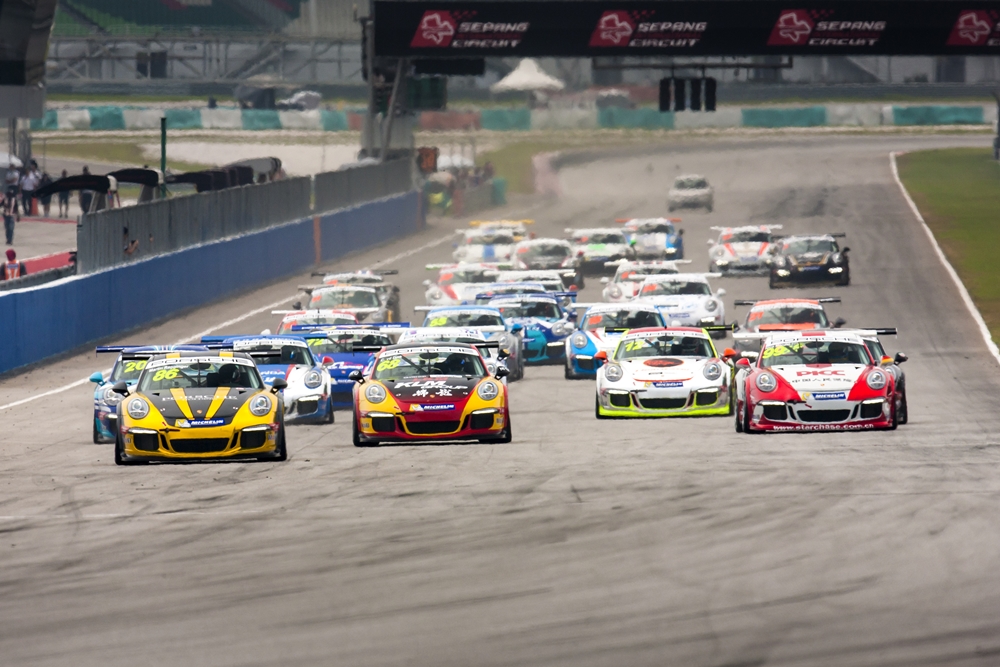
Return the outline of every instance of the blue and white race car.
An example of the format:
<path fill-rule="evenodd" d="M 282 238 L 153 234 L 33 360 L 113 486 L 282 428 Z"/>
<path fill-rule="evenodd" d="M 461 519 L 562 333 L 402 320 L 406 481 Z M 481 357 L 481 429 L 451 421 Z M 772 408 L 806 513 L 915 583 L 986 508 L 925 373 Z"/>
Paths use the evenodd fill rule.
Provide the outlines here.
<path fill-rule="evenodd" d="M 134 387 L 148 359 L 135 357 L 148 357 L 169 352 L 192 351 L 207 351 L 207 347 L 200 345 L 176 345 L 170 346 L 104 346 L 96 348 L 98 354 L 117 353 L 118 357 L 107 378 L 99 371 L 94 372 L 89 378 L 96 386 L 94 396 L 93 443 L 115 442 L 115 432 L 117 428 L 117 405 L 123 398 L 111 389 L 116 383 L 124 381 L 130 387 Z M 122 353 L 128 353 L 129 359 L 122 360 Z"/>
<path fill-rule="evenodd" d="M 598 369 L 603 363 L 594 356 L 601 351 L 608 353 L 613 352 L 622 334 L 630 329 L 665 326 L 663 318 L 659 310 L 654 305 L 631 302 L 619 304 L 598 303 L 594 304 L 576 304 L 576 309 L 586 309 L 579 323 L 579 329 L 565 340 L 565 374 L 566 379 L 594 378 Z"/>
<path fill-rule="evenodd" d="M 725 308 L 721 297 L 726 293 L 723 288 L 713 292 L 708 280 L 709 277 L 719 277 L 719 274 L 678 273 L 670 275 L 648 276 L 640 285 L 635 300 L 657 306 L 667 320 L 666 326 L 675 327 L 722 327 L 725 323 Z M 725 337 L 725 331 L 713 329 L 711 335 L 715 338 Z"/>
<path fill-rule="evenodd" d="M 524 376 L 523 325 L 507 322 L 498 308 L 479 305 L 437 307 L 416 306 L 413 310 L 426 313 L 422 327 L 450 327 L 473 328 L 483 331 L 491 341 L 496 340 L 502 349 L 508 352 L 509 381 L 521 380 Z"/>
<path fill-rule="evenodd" d="M 487 304 L 499 310 L 507 322 L 523 325 L 523 342 L 525 362 L 531 364 L 562 363 L 565 353 L 565 340 L 575 329 L 576 312 L 572 310 L 565 311 L 556 295 L 533 295 L 502 296 L 491 301 Z"/>
<path fill-rule="evenodd" d="M 682 259 L 684 255 L 683 231 L 674 225 L 681 220 L 674 218 L 664 218 L 647 218 L 619 219 L 618 222 L 624 223 L 622 231 L 634 250 L 637 258 L 644 259 L 662 259 L 671 260 Z"/>
<path fill-rule="evenodd" d="M 321 363 L 317 361 L 303 337 L 294 335 L 244 336 L 205 336 L 200 342 L 214 349 L 230 349 L 251 354 L 265 384 L 270 385 L 279 377 L 287 382 L 287 386 L 282 392 L 285 423 L 334 423 L 333 407 L 330 394 L 330 377 Z"/>

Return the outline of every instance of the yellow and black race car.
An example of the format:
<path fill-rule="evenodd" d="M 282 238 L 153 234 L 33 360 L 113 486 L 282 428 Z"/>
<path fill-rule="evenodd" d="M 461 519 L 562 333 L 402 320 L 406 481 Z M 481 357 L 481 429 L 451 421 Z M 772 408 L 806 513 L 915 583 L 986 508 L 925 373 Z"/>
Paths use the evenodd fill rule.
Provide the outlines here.
<path fill-rule="evenodd" d="M 124 381 L 114 385 L 113 391 L 123 396 L 117 407 L 118 414 L 115 447 L 115 463 L 121 465 L 153 461 L 248 458 L 284 461 L 287 456 L 282 399 L 277 394 L 287 385 L 283 379 L 277 378 L 270 387 L 264 384 L 251 355 L 237 352 L 190 351 L 151 355 L 135 386 L 130 388 Z"/>

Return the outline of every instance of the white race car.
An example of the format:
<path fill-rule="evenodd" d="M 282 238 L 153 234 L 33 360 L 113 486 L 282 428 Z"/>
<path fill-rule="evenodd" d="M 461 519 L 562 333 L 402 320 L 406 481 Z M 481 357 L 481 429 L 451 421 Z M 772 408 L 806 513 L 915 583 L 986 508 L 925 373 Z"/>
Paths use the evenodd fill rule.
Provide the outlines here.
<path fill-rule="evenodd" d="M 567 240 L 548 238 L 539 238 L 520 241 L 515 247 L 512 257 L 512 262 L 515 269 L 523 270 L 552 269 L 567 271 L 571 276 L 575 274 L 577 258 L 572 245 Z"/>
<path fill-rule="evenodd" d="M 683 230 L 676 228 L 675 223 L 681 222 L 679 218 L 661 218 L 652 218 L 619 219 L 623 224 L 623 231 L 635 251 L 637 257 L 656 259 L 682 259 L 684 255 Z"/>
<path fill-rule="evenodd" d="M 542 285 L 547 291 L 554 292 L 562 292 L 566 289 L 563 274 L 555 270 L 520 270 L 516 271 L 502 271 L 497 278 L 497 283 L 530 283 Z"/>
<path fill-rule="evenodd" d="M 426 288 L 425 299 L 428 305 L 434 306 L 445 305 L 456 305 L 474 301 L 476 295 L 480 292 L 483 285 L 495 282 L 502 266 L 510 266 L 493 263 L 462 263 L 458 264 L 427 264 L 426 269 L 439 271 L 437 281 L 424 280 L 423 284 Z"/>
<path fill-rule="evenodd" d="M 767 275 L 770 270 L 769 262 L 775 238 L 773 232 L 782 228 L 782 225 L 761 225 L 757 226 L 725 227 L 712 227 L 711 229 L 720 232 L 716 241 L 709 240 L 709 271 L 732 275 Z"/>
<path fill-rule="evenodd" d="M 477 228 L 481 230 L 495 232 L 506 232 L 511 234 L 517 243 L 529 237 L 529 232 L 527 226 L 534 224 L 534 220 L 528 219 L 521 220 L 476 220 L 468 222 L 470 227 Z"/>
<path fill-rule="evenodd" d="M 647 276 L 669 275 L 679 273 L 678 265 L 690 263 L 690 260 L 679 260 L 675 261 L 623 261 L 608 264 L 609 268 L 613 265 L 618 266 L 614 278 L 601 277 L 601 283 L 605 285 L 602 296 L 605 301 L 615 303 L 628 301 L 635 297 L 638 292 L 639 286 Z"/>
<path fill-rule="evenodd" d="M 705 177 L 700 175 L 683 175 L 676 178 L 673 186 L 668 193 L 668 210 L 672 211 L 682 208 L 703 208 L 712 213 L 714 206 L 714 190 Z"/>
<path fill-rule="evenodd" d="M 352 325 L 358 324 L 358 319 L 352 312 L 333 309 L 315 309 L 311 310 L 273 310 L 270 314 L 283 316 L 276 330 L 277 334 L 284 334 L 314 330 L 325 326 Z M 268 335 L 272 333 L 269 329 L 265 329 L 261 335 Z"/>
<path fill-rule="evenodd" d="M 417 327 L 403 330 L 397 342 L 399 344 L 418 342 L 464 343 L 475 345 L 479 343 L 489 342 L 488 334 L 480 329 L 457 327 Z M 478 347 L 487 364 L 487 369 L 490 375 L 495 375 L 498 367 L 507 367 L 507 355 L 501 355 L 498 348 L 490 347 Z M 501 380 L 505 385 L 509 379 L 505 376 Z"/>
<path fill-rule="evenodd" d="M 378 288 L 360 285 L 333 285 L 329 286 L 305 287 L 310 293 L 309 309 L 331 309 L 353 313 L 359 321 L 382 322 L 391 321 L 391 311 L 387 304 L 385 296 Z"/>
<path fill-rule="evenodd" d="M 453 253 L 453 259 L 457 262 L 508 262 L 512 255 L 514 247 L 517 241 L 511 231 L 504 229 L 478 228 L 476 229 L 460 230 L 456 232 L 462 236 Z"/>
<path fill-rule="evenodd" d="M 564 230 L 573 246 L 579 259 L 579 264 L 582 270 L 587 273 L 603 273 L 608 271 L 608 263 L 617 260 L 630 260 L 635 258 L 635 252 L 620 228 L 606 228 L 576 229 L 568 228 Z"/>
<path fill-rule="evenodd" d="M 678 274 L 647 277 L 640 286 L 635 301 L 652 304 L 659 308 L 669 326 L 691 326 L 695 327 L 720 326 L 725 325 L 725 307 L 721 297 L 725 295 L 725 290 L 721 288 L 713 293 L 708 281 L 708 277 L 718 277 L 718 274 L 706 274 L 678 273 Z M 725 331 L 714 331 L 712 336 L 718 338 L 725 337 Z"/>
<path fill-rule="evenodd" d="M 731 385 L 733 370 L 727 360 L 736 354 L 728 349 L 720 356 L 707 332 L 696 328 L 649 328 L 631 330 L 622 336 L 614 352 L 607 355 L 607 362 L 597 374 L 595 412 L 598 419 L 610 417 L 649 417 L 723 415 L 732 414 Z"/>
<path fill-rule="evenodd" d="M 565 340 L 565 379 L 592 378 L 603 362 L 596 356 L 601 352 L 609 353 L 613 351 L 621 335 L 629 329 L 645 327 L 664 327 L 663 316 L 655 306 L 634 302 L 620 304 L 578 303 L 574 305 L 575 309 L 585 311 L 579 322 L 579 329 Z"/>

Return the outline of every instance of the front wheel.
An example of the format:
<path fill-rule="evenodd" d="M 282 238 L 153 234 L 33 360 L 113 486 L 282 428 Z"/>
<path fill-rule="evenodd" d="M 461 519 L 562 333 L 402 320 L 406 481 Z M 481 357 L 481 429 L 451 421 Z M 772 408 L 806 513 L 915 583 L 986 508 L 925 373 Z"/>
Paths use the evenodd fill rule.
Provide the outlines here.
<path fill-rule="evenodd" d="M 774 278 L 772 274 L 770 277 L 769 275 L 769 288 L 774 289 L 778 288 L 780 286 L 779 285 Z"/>
<path fill-rule="evenodd" d="M 505 426 L 498 437 L 494 438 L 481 438 L 478 442 L 485 444 L 506 444 L 512 442 L 512 425 L 509 411 L 508 410 Z"/>
<path fill-rule="evenodd" d="M 906 393 L 904 388 L 897 412 L 897 420 L 898 424 L 903 425 L 907 424 L 908 420 L 908 410 Z"/>
<path fill-rule="evenodd" d="M 92 437 L 94 444 L 101 444 L 103 440 L 99 431 L 97 423 L 97 418 L 95 417 L 92 425 L 93 431 Z"/>
<path fill-rule="evenodd" d="M 335 419 L 334 408 L 332 400 L 332 395 L 328 401 L 328 415 L 325 421 L 326 424 L 331 424 L 335 423 Z"/>
<path fill-rule="evenodd" d="M 600 420 L 604 419 L 608 419 L 608 417 L 602 414 L 600 410 L 600 404 L 598 396 L 595 393 L 595 414 L 596 418 Z"/>
<path fill-rule="evenodd" d="M 735 415 L 734 424 L 736 433 L 742 433 L 743 429 L 742 412 L 737 405 L 733 411 Z"/>
<path fill-rule="evenodd" d="M 274 457 L 269 460 L 276 461 L 287 461 L 287 456 L 286 433 L 284 422 L 282 420 L 279 425 L 279 429 L 277 437 L 278 439 L 278 443 L 276 448 Z"/>

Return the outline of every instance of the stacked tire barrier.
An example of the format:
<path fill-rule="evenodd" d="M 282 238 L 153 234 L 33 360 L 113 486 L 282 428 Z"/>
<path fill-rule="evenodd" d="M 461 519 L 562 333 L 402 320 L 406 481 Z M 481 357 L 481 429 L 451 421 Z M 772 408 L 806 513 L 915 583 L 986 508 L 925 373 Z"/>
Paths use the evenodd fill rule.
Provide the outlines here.
<path fill-rule="evenodd" d="M 543 109 L 509 108 L 421 113 L 415 126 L 424 131 L 466 131 L 470 130 L 515 131 L 559 129 L 692 129 L 710 127 L 755 127 L 760 128 L 846 126 L 981 125 L 996 123 L 996 105 L 924 105 L 828 104 L 823 105 L 769 107 L 723 107 L 715 112 L 660 112 L 654 108 L 565 108 Z M 166 117 L 168 129 L 360 131 L 363 123 L 363 110 L 333 111 L 281 111 L 225 109 L 134 109 L 118 107 L 90 107 L 77 109 L 48 110 L 43 118 L 32 120 L 32 130 L 158 130 L 161 115 Z"/>

